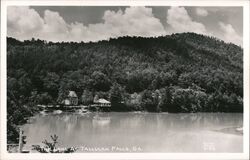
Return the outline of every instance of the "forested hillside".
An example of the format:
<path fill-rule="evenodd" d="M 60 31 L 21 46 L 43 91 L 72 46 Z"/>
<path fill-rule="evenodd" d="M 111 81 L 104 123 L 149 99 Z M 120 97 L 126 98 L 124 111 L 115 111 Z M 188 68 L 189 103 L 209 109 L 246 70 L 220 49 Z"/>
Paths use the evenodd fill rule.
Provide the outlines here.
<path fill-rule="evenodd" d="M 76 92 L 82 104 L 87 104 L 92 103 L 94 96 L 102 97 L 110 100 L 112 104 L 112 110 L 117 111 L 131 111 L 135 110 L 177 112 L 242 112 L 243 108 L 243 49 L 233 44 L 228 44 L 215 38 L 191 33 L 182 33 L 157 38 L 125 37 L 92 43 L 55 43 L 38 40 L 34 40 L 21 42 L 12 38 L 7 38 L 8 106 L 8 113 L 16 106 L 25 104 L 25 108 L 33 107 L 37 104 L 57 104 L 61 102 L 70 89 Z"/>
<path fill-rule="evenodd" d="M 76 91 L 81 104 L 87 105 L 93 102 L 94 97 L 105 98 L 111 101 L 111 107 L 112 111 L 139 111 L 162 112 L 243 112 L 243 49 L 233 44 L 227 44 L 217 39 L 192 33 L 182 33 L 157 38 L 125 37 L 92 43 L 55 43 L 37 40 L 26 41 L 22 42 L 12 38 L 7 38 L 7 127 L 8 143 L 18 143 L 18 125 L 25 123 L 26 119 L 38 110 L 37 104 L 60 104 L 70 90 Z"/>

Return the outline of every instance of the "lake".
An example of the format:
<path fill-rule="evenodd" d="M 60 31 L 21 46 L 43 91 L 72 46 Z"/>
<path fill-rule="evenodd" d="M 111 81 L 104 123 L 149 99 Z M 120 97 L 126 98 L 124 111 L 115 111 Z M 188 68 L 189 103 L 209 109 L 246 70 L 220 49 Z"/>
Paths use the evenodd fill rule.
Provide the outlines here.
<path fill-rule="evenodd" d="M 30 149 L 32 144 L 39 144 L 46 139 L 51 142 L 50 135 L 54 134 L 58 135 L 59 147 L 79 147 L 77 152 L 243 152 L 243 134 L 235 131 L 235 127 L 242 127 L 243 123 L 243 114 L 235 113 L 182 113 L 178 114 L 162 113 L 150 113 L 122 112 L 124 113 L 114 112 L 96 113 L 95 112 L 82 114 L 74 113 L 66 113 L 56 114 L 50 113 L 46 115 L 39 114 L 31 118 L 29 122 L 23 126 L 24 133 L 27 137 L 27 142 L 23 149 Z"/>

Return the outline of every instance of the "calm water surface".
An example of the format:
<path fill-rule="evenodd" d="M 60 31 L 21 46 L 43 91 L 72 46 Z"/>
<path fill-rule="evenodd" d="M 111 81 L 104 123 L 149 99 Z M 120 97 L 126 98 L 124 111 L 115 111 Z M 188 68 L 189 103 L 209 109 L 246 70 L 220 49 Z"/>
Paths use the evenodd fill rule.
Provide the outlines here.
<path fill-rule="evenodd" d="M 243 138 L 242 134 L 237 134 L 228 132 L 222 132 L 223 128 L 242 127 L 243 114 L 219 113 L 206 113 L 184 114 L 152 113 L 122 113 L 110 112 L 108 113 L 88 113 L 84 114 L 70 113 L 53 114 L 43 115 L 39 114 L 32 118 L 31 118 L 29 123 L 23 126 L 24 133 L 27 137 L 27 143 L 24 148 L 30 149 L 32 144 L 39 144 L 46 139 L 50 141 L 50 135 L 55 134 L 59 136 L 59 147 L 69 147 L 74 146 L 79 148 L 77 152 L 243 152 Z"/>

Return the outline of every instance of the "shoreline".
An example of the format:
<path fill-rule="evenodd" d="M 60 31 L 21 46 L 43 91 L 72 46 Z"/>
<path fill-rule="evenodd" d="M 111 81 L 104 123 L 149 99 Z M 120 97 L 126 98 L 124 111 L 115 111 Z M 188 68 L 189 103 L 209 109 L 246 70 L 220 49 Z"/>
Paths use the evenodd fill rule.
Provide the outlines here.
<path fill-rule="evenodd" d="M 231 126 L 233 127 L 229 127 L 217 130 L 213 130 L 216 132 L 225 133 L 226 134 L 241 135 L 241 137 L 244 133 L 243 126 Z"/>

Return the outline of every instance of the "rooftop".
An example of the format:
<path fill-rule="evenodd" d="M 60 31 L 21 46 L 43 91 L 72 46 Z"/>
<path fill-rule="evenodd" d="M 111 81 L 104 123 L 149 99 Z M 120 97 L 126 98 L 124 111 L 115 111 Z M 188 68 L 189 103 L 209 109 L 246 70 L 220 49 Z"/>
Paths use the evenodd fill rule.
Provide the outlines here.
<path fill-rule="evenodd" d="M 67 96 L 72 97 L 77 97 L 77 93 L 76 95 L 75 91 L 69 91 L 69 95 Z"/>
<path fill-rule="evenodd" d="M 105 99 L 101 98 L 102 99 L 99 99 L 95 102 L 98 103 L 103 103 L 110 104 L 110 102 Z"/>

